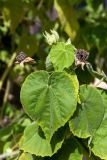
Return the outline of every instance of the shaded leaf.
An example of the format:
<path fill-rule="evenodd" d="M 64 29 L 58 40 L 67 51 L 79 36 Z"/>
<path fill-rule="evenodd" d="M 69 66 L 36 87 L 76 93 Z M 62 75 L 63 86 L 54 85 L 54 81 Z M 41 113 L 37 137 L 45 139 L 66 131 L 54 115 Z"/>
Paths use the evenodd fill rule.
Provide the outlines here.
<path fill-rule="evenodd" d="M 4 19 L 6 22 L 10 22 L 10 26 L 12 28 L 10 28 L 12 33 L 14 32 L 18 25 L 21 21 L 26 11 L 27 10 L 23 7 L 25 7 L 25 3 L 21 0 L 6 0 L 4 4 L 3 11 L 3 15 Z"/>
<path fill-rule="evenodd" d="M 57 154 L 55 154 L 52 158 L 52 160 L 82 160 L 83 156 L 85 160 L 85 158 L 86 156 L 87 160 L 91 159 L 88 157 L 88 155 L 83 147 L 75 137 L 71 137 L 69 138 L 68 138 L 64 144 L 63 144 L 61 149 L 59 150 Z"/>
<path fill-rule="evenodd" d="M 77 95 L 73 82 L 74 78 L 63 72 L 55 72 L 51 75 L 50 75 L 45 71 L 38 71 L 40 72 L 35 72 L 29 75 L 22 86 L 21 91 L 21 102 L 26 112 L 32 119 L 37 121 L 37 122 L 42 128 L 48 140 L 50 140 L 52 136 L 55 131 L 66 123 L 73 114 L 76 108 L 77 100 L 76 93 Z"/>
<path fill-rule="evenodd" d="M 33 35 L 31 35 L 24 33 L 20 39 L 19 46 L 17 50 L 20 52 L 21 51 L 25 52 L 28 56 L 33 56 L 37 50 L 38 49 L 37 40 L 35 36 Z"/>
<path fill-rule="evenodd" d="M 12 134 L 12 127 L 14 126 L 10 126 L 0 129 L 0 140 L 2 141 L 6 141 Z"/>

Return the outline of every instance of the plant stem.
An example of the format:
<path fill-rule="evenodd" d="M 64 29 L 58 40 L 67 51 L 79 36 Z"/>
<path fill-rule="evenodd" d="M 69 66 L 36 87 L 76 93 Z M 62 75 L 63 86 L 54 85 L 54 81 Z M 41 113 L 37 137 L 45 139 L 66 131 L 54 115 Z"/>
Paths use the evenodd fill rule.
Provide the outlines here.
<path fill-rule="evenodd" d="M 13 52 L 12 58 L 11 56 L 10 62 L 9 62 L 7 67 L 0 81 L 0 90 L 1 90 L 4 82 L 11 68 L 16 56 L 16 51 L 14 54 Z"/>
<path fill-rule="evenodd" d="M 92 76 L 101 80 L 107 83 L 107 76 L 106 76 L 103 74 L 101 74 L 93 70 L 92 65 L 89 63 L 86 64 L 87 69 Z"/>
<path fill-rule="evenodd" d="M 7 81 L 6 90 L 4 96 L 3 102 L 3 106 L 1 110 L 1 116 L 2 118 L 3 114 L 6 104 L 8 100 L 8 96 L 10 91 L 11 84 L 9 78 Z"/>

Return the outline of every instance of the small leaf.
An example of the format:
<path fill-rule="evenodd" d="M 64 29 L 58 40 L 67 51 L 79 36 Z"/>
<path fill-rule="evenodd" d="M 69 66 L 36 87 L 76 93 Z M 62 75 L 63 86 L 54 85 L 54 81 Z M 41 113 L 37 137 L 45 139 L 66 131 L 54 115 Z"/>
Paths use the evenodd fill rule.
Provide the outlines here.
<path fill-rule="evenodd" d="M 54 67 L 56 71 L 63 71 L 64 68 L 68 68 L 69 67 L 73 64 L 74 60 L 74 51 L 75 53 L 73 45 L 69 44 L 68 45 L 63 42 L 60 42 L 58 43 L 52 47 L 52 48 L 49 54 L 50 59 L 53 64 Z"/>
<path fill-rule="evenodd" d="M 79 104 L 77 109 L 73 117 L 70 121 L 70 123 L 69 121 L 70 129 L 73 133 L 75 135 L 82 138 L 86 138 L 90 136 L 93 136 L 98 128 L 103 118 L 104 114 L 104 107 L 103 100 L 98 90 L 90 86 L 88 86 L 84 85 L 80 87 L 80 98 L 81 104 Z"/>
<path fill-rule="evenodd" d="M 61 136 L 60 134 L 56 134 L 53 138 L 50 144 L 49 141 L 46 140 L 44 136 L 42 131 L 34 121 L 32 124 L 31 124 L 25 129 L 24 134 L 20 142 L 20 148 L 26 152 L 30 153 L 31 154 L 35 154 L 37 156 L 42 156 L 40 157 L 48 156 L 52 156 L 61 146 L 62 145 L 64 132 L 62 133 L 60 129 Z"/>
<path fill-rule="evenodd" d="M 32 119 L 37 121 L 38 125 L 40 125 L 44 132 L 47 139 L 50 140 L 52 136 L 55 131 L 66 123 L 73 114 L 76 108 L 77 100 L 77 91 L 75 87 L 73 82 L 75 78 L 71 76 L 64 72 L 55 72 L 51 75 L 47 74 L 49 73 L 45 71 L 38 71 L 40 72 L 35 72 L 29 75 L 22 86 L 21 91 L 21 102 L 26 112 Z"/>

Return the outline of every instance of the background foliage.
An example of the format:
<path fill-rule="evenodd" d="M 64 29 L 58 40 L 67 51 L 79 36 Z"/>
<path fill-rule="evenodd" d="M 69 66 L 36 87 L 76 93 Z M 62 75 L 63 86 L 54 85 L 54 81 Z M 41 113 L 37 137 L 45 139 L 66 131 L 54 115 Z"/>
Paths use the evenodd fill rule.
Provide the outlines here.
<path fill-rule="evenodd" d="M 19 146 L 19 140 L 21 137 L 26 126 L 28 126 L 25 132 L 31 131 L 28 125 L 32 123 L 31 122 L 30 118 L 26 115 L 22 108 L 20 101 L 20 89 L 22 84 L 25 79 L 32 71 L 37 70 L 46 70 L 45 64 L 46 58 L 48 55 L 50 47 L 46 42 L 43 33 L 46 31 L 50 31 L 50 29 L 54 29 L 58 32 L 64 44 L 70 36 L 72 44 L 74 44 L 76 48 L 82 48 L 86 50 L 90 53 L 88 61 L 90 62 L 95 70 L 99 72 L 102 70 L 107 74 L 107 27 L 107 0 L 97 0 L 96 2 L 93 0 L 51 0 L 47 1 L 43 0 L 0 0 L 0 151 L 1 157 L 7 155 L 7 152 L 10 156 L 13 152 L 16 156 L 14 159 L 19 156 L 17 151 L 15 154 L 14 151 L 18 150 Z M 52 156 L 52 159 L 61 159 L 68 160 L 67 157 L 69 157 L 69 160 L 78 157 L 78 159 L 83 159 L 83 154 L 79 154 L 82 152 L 85 155 L 89 154 L 89 150 L 86 145 L 86 141 L 83 139 L 77 137 L 87 138 L 97 130 L 96 134 L 93 140 L 92 140 L 95 145 L 93 148 L 93 154 L 91 154 L 91 159 L 107 159 L 106 143 L 106 130 L 105 126 L 106 122 L 106 113 L 103 109 L 103 104 L 101 109 L 100 104 L 103 100 L 105 107 L 107 101 L 105 97 L 105 92 L 101 97 L 100 93 L 93 89 L 92 95 L 90 95 L 90 87 L 85 91 L 85 86 L 81 86 L 80 93 L 84 92 L 88 92 L 91 97 L 86 105 L 94 101 L 93 95 L 99 97 L 95 103 L 91 105 L 91 110 L 93 109 L 93 105 L 98 106 L 95 110 L 92 117 L 93 121 L 89 124 L 90 120 L 83 119 L 85 112 L 89 113 L 90 108 L 87 107 L 87 111 L 82 110 L 78 110 L 75 114 L 73 120 L 72 118 L 69 124 L 70 130 L 73 134 L 77 136 L 76 138 L 70 137 L 64 144 L 63 141 L 59 135 L 60 143 L 55 147 L 56 151 L 63 142 L 63 148 L 56 154 Z M 14 64 L 16 54 L 21 51 L 25 52 L 29 56 L 35 58 L 36 64 L 29 65 L 28 63 L 24 68 Z M 86 69 L 86 67 L 84 71 L 79 67 L 76 72 L 80 85 L 84 84 L 88 84 L 93 83 L 94 79 L 89 73 Z M 51 159 L 48 157 L 44 158 L 33 156 L 27 153 L 22 153 L 19 160 L 23 160 L 42 159 Z M 97 117 L 104 120 L 100 129 L 98 129 L 99 123 L 95 124 L 94 117 L 96 113 L 96 109 L 102 114 Z M 84 128 L 86 126 L 92 126 L 89 131 L 86 127 L 86 132 L 78 131 L 77 122 Z M 68 66 L 59 64 L 53 68 L 57 68 L 59 65 L 59 70 L 63 69 L 65 66 L 68 67 L 71 65 L 70 58 L 67 62 Z M 66 155 L 65 157 L 64 153 L 64 148 L 66 148 L 70 145 L 72 149 L 68 148 Z M 48 156 L 52 155 L 49 145 L 45 144 L 48 145 Z M 52 57 L 53 52 L 51 49 L 51 60 L 54 61 L 56 60 Z M 87 97 L 83 96 L 85 97 L 80 97 L 82 102 Z M 38 129 L 38 126 L 34 123 L 31 125 L 36 126 L 35 129 Z M 100 132 L 104 132 L 101 138 L 99 135 Z M 104 153 L 101 149 L 101 147 L 105 147 Z M 77 115 L 79 111 L 80 115 L 77 119 L 76 113 Z M 103 137 L 105 137 L 105 143 L 102 142 Z M 12 159 L 8 155 L 6 159 Z M 97 148 L 98 144 L 100 147 L 99 151 Z M 39 135 L 36 135 L 39 142 Z M 63 127 L 62 130 L 58 132 L 63 133 Z M 70 54 L 72 49 L 69 48 Z M 71 151 L 74 154 L 70 155 Z M 71 55 L 71 61 L 72 59 L 72 53 Z M 32 128 L 32 132 L 34 131 Z"/>

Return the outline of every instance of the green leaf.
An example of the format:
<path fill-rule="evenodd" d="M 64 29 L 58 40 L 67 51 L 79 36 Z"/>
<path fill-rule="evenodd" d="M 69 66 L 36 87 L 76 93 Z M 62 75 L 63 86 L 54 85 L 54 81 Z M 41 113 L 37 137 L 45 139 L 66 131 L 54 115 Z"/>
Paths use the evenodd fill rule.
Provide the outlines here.
<path fill-rule="evenodd" d="M 72 75 L 69 74 L 69 76 L 73 82 L 75 89 L 75 97 L 79 100 L 78 94 L 79 88 L 79 83 L 77 77 L 75 73 L 70 74 Z"/>
<path fill-rule="evenodd" d="M 37 52 L 38 47 L 37 43 L 37 39 L 35 35 L 30 35 L 25 32 L 24 34 L 23 32 L 23 34 L 20 38 L 19 46 L 17 50 L 20 52 L 21 51 L 25 52 L 28 56 L 32 56 L 36 53 L 34 52 Z"/>
<path fill-rule="evenodd" d="M 69 123 L 70 127 L 70 129 L 73 133 L 75 135 L 82 138 L 86 138 L 90 136 L 93 136 L 98 128 L 103 118 L 104 114 L 104 107 L 103 100 L 99 92 L 96 88 L 91 87 L 91 86 L 84 85 L 80 87 L 80 98 L 81 104 L 79 104 L 77 109 L 73 117 L 70 121 Z"/>
<path fill-rule="evenodd" d="M 51 143 L 49 143 L 49 141 L 45 139 L 43 132 L 38 125 L 34 122 L 31 124 L 25 129 L 24 134 L 20 142 L 20 148 L 26 152 L 33 154 L 37 155 L 35 156 L 42 156 L 40 157 L 48 156 L 52 156 L 60 147 L 61 149 L 62 142 L 63 144 L 64 130 L 62 133 L 61 128 L 59 134 L 56 133 L 53 137 Z"/>
<path fill-rule="evenodd" d="M 12 130 L 13 126 L 11 125 L 0 129 L 0 141 L 7 141 L 7 140 L 12 134 Z"/>
<path fill-rule="evenodd" d="M 83 156 L 85 158 L 86 156 L 87 160 L 91 159 L 88 157 L 88 155 L 83 147 L 75 137 L 71 137 L 69 138 L 68 138 L 62 146 L 60 150 L 59 150 L 57 154 L 55 154 L 52 158 L 52 160 L 82 160 Z"/>
<path fill-rule="evenodd" d="M 69 5 L 69 2 L 64 0 L 55 0 L 55 7 L 58 13 L 61 24 L 63 29 L 64 27 L 64 30 L 72 40 L 76 37 L 78 29 L 79 29 L 79 24 L 77 20 L 77 18 L 73 9 L 71 5 Z"/>
<path fill-rule="evenodd" d="M 102 96 L 105 107 L 105 112 L 104 117 L 102 121 L 100 121 L 100 123 L 99 127 L 94 136 L 92 140 L 92 145 L 91 143 L 92 148 L 92 152 L 96 155 L 100 157 L 102 159 L 103 159 L 107 160 L 107 93 L 102 92 Z M 102 106 L 101 104 L 101 108 L 102 110 Z"/>
<path fill-rule="evenodd" d="M 14 32 L 18 25 L 21 21 L 26 11 L 27 10 L 23 7 L 25 7 L 25 3 L 21 0 L 7 0 L 4 2 L 3 13 L 3 17 L 5 21 L 5 22 L 9 22 L 10 23 L 10 27 L 12 28 L 10 28 L 12 33 Z"/>
<path fill-rule="evenodd" d="M 55 131 L 66 123 L 73 114 L 76 108 L 77 101 L 76 92 L 77 92 L 75 88 L 73 80 L 75 79 L 67 74 L 68 73 L 62 72 L 55 72 L 51 75 L 50 75 L 45 71 L 38 71 L 40 72 L 35 72 L 30 74 L 26 79 L 21 89 L 21 93 L 20 98 L 21 96 L 21 102 L 26 112 L 32 119 L 37 121 L 37 122 L 42 128 L 45 133 L 47 139 L 50 140 L 52 136 Z"/>
<path fill-rule="evenodd" d="M 11 145 L 11 141 L 6 141 L 6 142 L 3 147 L 3 153 L 8 152 L 6 151 L 11 150 L 12 152 Z"/>
<path fill-rule="evenodd" d="M 7 51 L 5 50 L 1 50 L 0 53 L 0 60 L 6 63 L 10 62 L 9 61 L 9 56 Z"/>
<path fill-rule="evenodd" d="M 33 158 L 31 154 L 27 153 L 22 153 L 19 158 L 18 160 L 33 160 Z"/>
<path fill-rule="evenodd" d="M 69 67 L 73 64 L 74 60 L 74 53 L 75 53 L 73 45 L 64 43 L 65 42 L 60 42 L 58 43 L 52 47 L 52 48 L 49 54 L 50 59 L 53 64 L 54 67 L 56 71 L 63 71 L 64 68 L 68 68 Z"/>
<path fill-rule="evenodd" d="M 78 5 L 83 1 L 81 0 L 75 0 L 71 1 L 73 0 L 68 0 L 69 4 L 76 5 L 74 4 Z"/>

